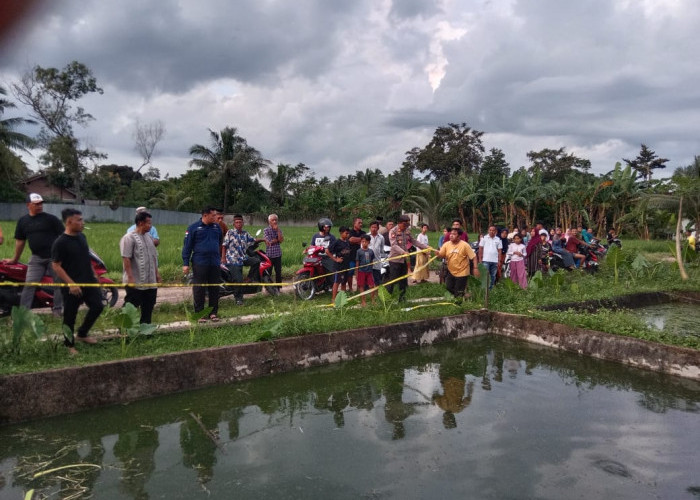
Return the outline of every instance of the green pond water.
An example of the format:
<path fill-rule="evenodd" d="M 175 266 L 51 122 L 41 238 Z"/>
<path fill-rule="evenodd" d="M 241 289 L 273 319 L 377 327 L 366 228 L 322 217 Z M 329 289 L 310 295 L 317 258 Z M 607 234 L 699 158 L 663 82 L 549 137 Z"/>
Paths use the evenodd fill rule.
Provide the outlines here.
<path fill-rule="evenodd" d="M 700 305 L 696 304 L 674 303 L 661 304 L 634 309 L 635 314 L 638 312 L 647 324 L 659 330 L 664 330 L 675 334 L 684 336 L 687 335 L 700 336 Z"/>
<path fill-rule="evenodd" d="M 700 384 L 507 340 L 486 338 L 458 342 L 149 400 L 121 406 L 0 428 L 0 499 L 21 499 L 29 488 L 35 488 L 35 498 L 164 498 L 435 499 L 492 498 L 499 499 L 648 498 L 679 499 L 700 497 Z M 70 464 L 84 465 L 56 471 L 33 479 L 35 473 Z"/>

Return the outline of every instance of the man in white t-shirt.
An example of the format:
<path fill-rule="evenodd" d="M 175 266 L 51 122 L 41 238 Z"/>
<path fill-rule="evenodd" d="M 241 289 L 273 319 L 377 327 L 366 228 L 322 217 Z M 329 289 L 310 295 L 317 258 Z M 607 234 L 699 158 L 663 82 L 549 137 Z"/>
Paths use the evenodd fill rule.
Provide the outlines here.
<path fill-rule="evenodd" d="M 496 226 L 490 226 L 488 229 L 488 233 L 479 241 L 479 259 L 487 268 L 490 276 L 489 289 L 492 288 L 496 278 L 500 254 L 502 249 L 502 243 L 501 239 L 497 234 Z"/>

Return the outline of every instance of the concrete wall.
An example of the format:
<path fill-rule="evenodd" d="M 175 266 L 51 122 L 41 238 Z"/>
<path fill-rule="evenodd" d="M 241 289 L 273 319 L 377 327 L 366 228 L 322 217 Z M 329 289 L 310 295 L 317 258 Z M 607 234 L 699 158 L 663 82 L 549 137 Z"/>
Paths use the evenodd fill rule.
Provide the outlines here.
<path fill-rule="evenodd" d="M 44 203 L 44 211 L 61 218 L 61 211 L 68 207 L 75 208 L 81 211 L 86 221 L 112 222 L 119 222 L 133 225 L 136 207 L 120 207 L 115 210 L 105 206 Z M 200 214 L 154 209 L 149 209 L 155 225 L 171 224 L 187 226 L 200 218 Z M 0 203 L 0 220 L 16 220 L 27 212 L 26 203 Z"/>

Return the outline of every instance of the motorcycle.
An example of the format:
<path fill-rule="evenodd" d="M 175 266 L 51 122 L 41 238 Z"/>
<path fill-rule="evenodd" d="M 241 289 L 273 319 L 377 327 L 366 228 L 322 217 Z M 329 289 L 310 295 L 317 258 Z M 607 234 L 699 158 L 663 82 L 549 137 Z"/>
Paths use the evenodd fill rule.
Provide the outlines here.
<path fill-rule="evenodd" d="M 334 279 L 334 274 L 329 274 L 323 265 L 323 260 L 325 256 L 326 248 L 322 246 L 311 245 L 304 249 L 303 267 L 295 272 L 294 284 L 294 288 L 298 297 L 303 300 L 310 300 L 318 293 L 326 291 L 331 292 Z M 307 246 L 303 242 L 302 246 Z"/>
<path fill-rule="evenodd" d="M 262 287 L 270 296 L 278 296 L 281 289 L 277 286 L 264 286 L 260 285 L 252 286 L 240 286 L 233 282 L 233 276 L 231 270 L 224 264 L 220 264 L 220 270 L 221 284 L 219 288 L 219 297 L 234 295 L 236 288 L 241 288 L 243 294 L 252 294 L 260 292 Z M 265 252 L 259 248 L 259 242 L 255 242 L 246 248 L 246 254 L 250 257 L 258 257 L 260 261 L 257 278 L 257 283 L 272 284 L 272 262 Z M 191 272 L 186 277 L 186 283 L 191 285 L 193 282 L 193 276 Z M 243 282 L 250 282 L 252 278 L 245 278 Z M 256 234 L 257 237 L 261 232 L 260 230 Z"/>
<path fill-rule="evenodd" d="M 594 247 L 590 246 L 589 244 L 580 244 L 579 247 L 579 252 L 586 257 L 580 265 L 581 269 L 594 273 L 598 270 L 599 264 L 599 259 Z"/>
<path fill-rule="evenodd" d="M 52 307 L 54 293 L 59 288 L 51 286 L 54 282 L 53 276 L 45 275 L 40 282 L 46 285 L 37 287 L 33 299 L 32 308 Z M 4 286 L 0 285 L 0 316 L 6 316 L 10 314 L 12 307 L 19 306 L 22 287 L 16 286 Z M 0 283 L 5 282 L 22 283 L 26 281 L 27 265 L 22 263 L 8 264 L 0 262 Z M 106 276 L 108 271 L 103 261 L 94 251 L 90 250 L 91 264 L 100 284 L 115 284 L 115 282 Z M 119 289 L 115 286 L 101 287 L 103 305 L 110 307 L 115 306 L 119 298 Z"/>

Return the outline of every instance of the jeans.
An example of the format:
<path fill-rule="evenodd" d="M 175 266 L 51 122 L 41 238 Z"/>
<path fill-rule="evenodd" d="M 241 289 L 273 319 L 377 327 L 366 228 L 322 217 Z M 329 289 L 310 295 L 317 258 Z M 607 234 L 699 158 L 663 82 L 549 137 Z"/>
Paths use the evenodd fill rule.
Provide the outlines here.
<path fill-rule="evenodd" d="M 498 262 L 490 262 L 484 261 L 483 263 L 487 268 L 490 277 L 489 286 L 489 291 L 493 286 L 495 282 L 498 269 Z"/>
<path fill-rule="evenodd" d="M 40 282 L 44 275 L 48 275 L 53 277 L 55 282 L 58 281 L 53 271 L 51 264 L 52 258 L 43 258 L 33 254 L 29 259 L 25 282 Z M 20 304 L 28 309 L 31 309 L 37 287 L 25 286 L 22 291 L 20 299 Z M 60 292 L 61 288 L 56 287 L 53 294 L 54 298 L 53 310 L 61 312 L 63 306 L 63 294 Z"/>

